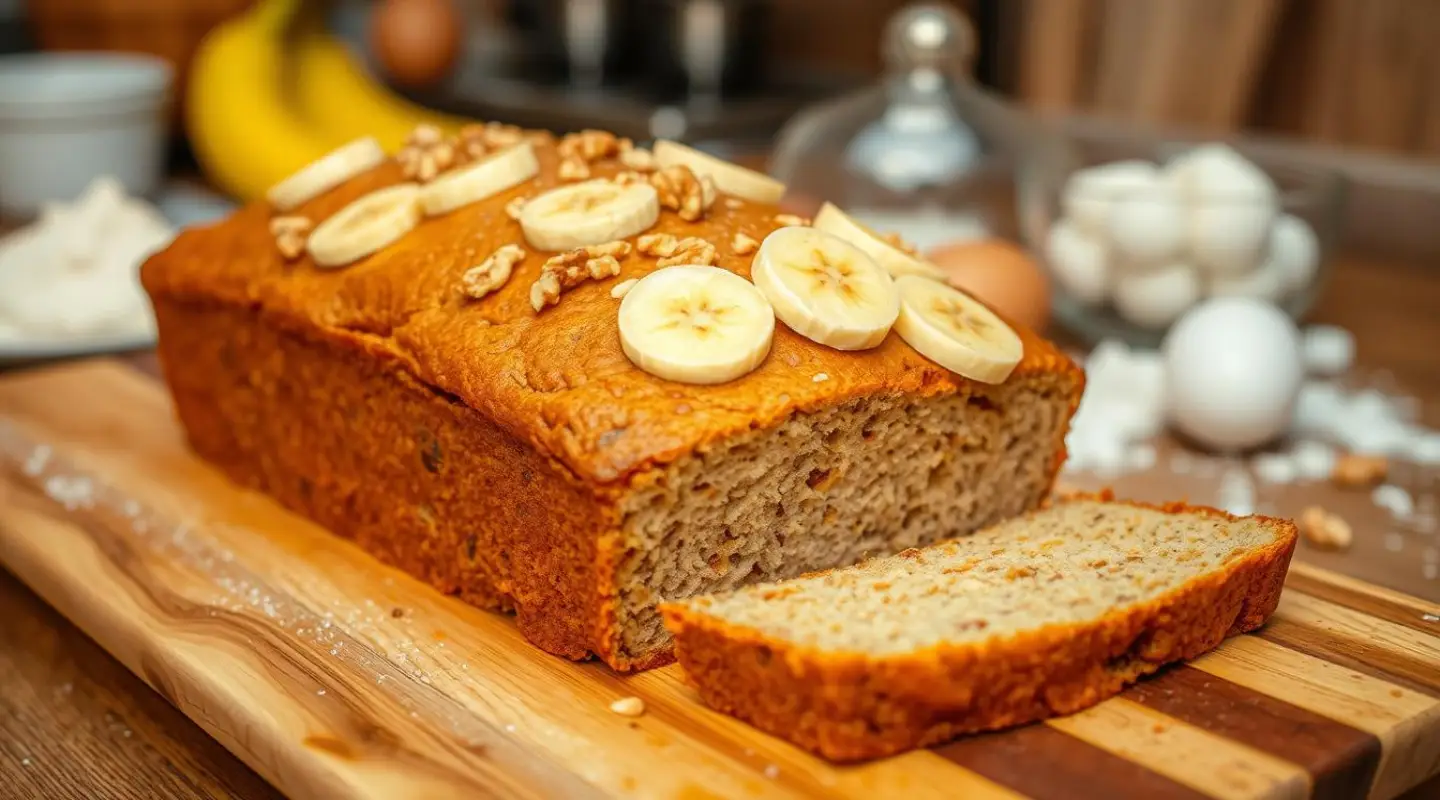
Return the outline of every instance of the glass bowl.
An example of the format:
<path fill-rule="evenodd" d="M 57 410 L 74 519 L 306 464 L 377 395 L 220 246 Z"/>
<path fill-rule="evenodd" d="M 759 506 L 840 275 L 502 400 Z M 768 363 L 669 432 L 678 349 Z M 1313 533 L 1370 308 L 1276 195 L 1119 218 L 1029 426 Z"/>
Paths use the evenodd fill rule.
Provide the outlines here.
<path fill-rule="evenodd" d="M 1115 337 L 1135 346 L 1157 347 L 1171 324 L 1197 303 L 1216 295 L 1249 295 L 1270 301 L 1297 320 L 1310 308 L 1324 285 L 1341 221 L 1347 186 L 1338 172 L 1302 165 L 1273 154 L 1258 154 L 1245 147 L 1199 141 L 1129 142 L 1102 141 L 1071 136 L 1026 162 L 1020 181 L 1018 211 L 1021 232 L 1052 280 L 1054 315 L 1061 325 L 1089 343 Z"/>

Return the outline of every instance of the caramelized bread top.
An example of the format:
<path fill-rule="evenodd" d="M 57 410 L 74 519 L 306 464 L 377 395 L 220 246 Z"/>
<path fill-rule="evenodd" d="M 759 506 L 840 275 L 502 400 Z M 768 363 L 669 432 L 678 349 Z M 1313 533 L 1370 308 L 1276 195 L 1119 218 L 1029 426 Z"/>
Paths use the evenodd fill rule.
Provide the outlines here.
<path fill-rule="evenodd" d="M 539 135 L 535 147 L 542 168 L 535 180 L 424 222 L 401 240 L 343 269 L 318 269 L 304 256 L 293 262 L 282 258 L 268 229 L 274 211 L 264 203 L 253 204 L 214 226 L 188 230 L 144 265 L 141 280 L 154 299 L 255 308 L 271 324 L 352 347 L 356 358 L 375 358 L 470 406 L 561 463 L 597 491 L 619 490 L 634 477 L 725 436 L 774 425 L 795 412 L 881 391 L 935 395 L 967 390 L 967 380 L 924 358 L 892 332 L 877 349 L 844 353 L 807 340 L 777 321 L 772 352 L 757 370 L 733 382 L 714 386 L 689 385 L 661 380 L 634 367 L 622 352 L 617 331 L 618 301 L 609 292 L 618 283 L 656 270 L 656 259 L 637 252 L 622 260 L 620 276 L 567 290 L 556 305 L 535 313 L 528 293 L 550 253 L 535 252 L 505 208 L 512 199 L 532 197 L 561 184 L 554 139 Z M 700 220 L 689 223 L 667 208 L 651 232 L 706 238 L 717 249 L 717 265 L 749 278 L 751 255 L 735 255 L 731 240 L 741 232 L 759 241 L 778 227 L 778 207 L 721 196 Z M 1025 354 L 1009 381 L 1048 373 L 1076 405 L 1083 382 L 1078 368 L 1049 342 L 1012 322 L 1023 342 Z M 363 194 L 404 180 L 393 160 L 290 211 L 318 223 Z M 478 302 L 460 294 L 461 276 L 504 244 L 524 246 L 528 254 L 503 287 Z M 593 178 L 609 177 L 625 169 L 614 159 L 592 163 Z"/>

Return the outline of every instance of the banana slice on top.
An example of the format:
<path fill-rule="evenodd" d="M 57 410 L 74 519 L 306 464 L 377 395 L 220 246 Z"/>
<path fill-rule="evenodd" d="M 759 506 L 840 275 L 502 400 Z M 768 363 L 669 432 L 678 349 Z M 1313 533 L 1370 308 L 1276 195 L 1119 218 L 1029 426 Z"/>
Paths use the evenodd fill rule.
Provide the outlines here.
<path fill-rule="evenodd" d="M 607 180 L 599 179 L 557 188 L 529 200 L 524 206 L 519 219 L 525 238 L 537 250 L 558 252 L 627 238 L 651 228 L 659 218 L 660 206 L 657 190 L 648 183 L 636 183 L 623 186 Z"/>
<path fill-rule="evenodd" d="M 322 267 L 341 267 L 365 257 L 398 240 L 415 228 L 421 218 L 419 199 L 420 187 L 413 183 L 403 183 L 375 191 L 358 198 L 319 224 L 309 236 L 307 249 L 316 265 Z"/>
<path fill-rule="evenodd" d="M 899 297 L 891 277 L 858 247 L 813 227 L 783 227 L 766 236 L 750 265 L 754 282 L 774 308 L 777 316 L 797 332 L 817 342 L 841 350 L 871 349 L 882 342 L 899 315 Z"/>
<path fill-rule="evenodd" d="M 718 190 L 727 194 L 763 203 L 777 204 L 787 188 L 784 184 L 762 173 L 745 168 L 675 142 L 661 139 L 656 141 L 652 151 L 656 163 L 662 168 L 679 165 L 687 167 L 698 176 L 708 176 Z"/>
<path fill-rule="evenodd" d="M 469 204 L 480 201 L 511 188 L 538 175 L 539 165 L 532 143 L 525 141 L 485 157 L 475 162 L 443 174 L 421 188 L 420 201 L 424 213 L 429 216 L 437 216 Z"/>
<path fill-rule="evenodd" d="M 278 210 L 288 211 L 360 174 L 379 166 L 387 159 L 386 153 L 375 138 L 367 136 L 345 144 L 299 170 L 270 188 L 266 194 L 267 201 Z"/>
<path fill-rule="evenodd" d="M 648 274 L 631 287 L 620 304 L 618 325 L 624 354 L 639 368 L 662 379 L 694 384 L 716 384 L 734 380 L 754 370 L 768 355 L 773 337 L 774 311 L 754 285 L 739 276 L 719 267 L 684 265 L 664 268 Z"/>
<path fill-rule="evenodd" d="M 944 282 L 947 276 L 940 268 L 929 262 L 909 254 L 887 241 L 878 233 L 856 220 L 834 205 L 827 201 L 813 219 L 812 226 L 845 239 L 867 253 L 893 277 L 904 275 L 916 275 Z"/>
<path fill-rule="evenodd" d="M 945 284 L 908 274 L 894 280 L 900 295 L 900 313 L 895 328 L 905 342 L 926 357 L 949 370 L 970 379 L 989 384 L 1002 383 L 1023 357 L 1023 344 L 1017 333 L 980 302 Z"/>

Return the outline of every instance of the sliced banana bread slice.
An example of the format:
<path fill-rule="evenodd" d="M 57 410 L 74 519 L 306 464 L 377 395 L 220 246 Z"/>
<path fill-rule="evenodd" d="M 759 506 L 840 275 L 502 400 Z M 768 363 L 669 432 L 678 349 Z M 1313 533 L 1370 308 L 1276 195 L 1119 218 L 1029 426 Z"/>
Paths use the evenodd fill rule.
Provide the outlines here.
<path fill-rule="evenodd" d="M 1258 628 L 1275 609 L 1297 536 L 1292 522 L 1267 517 L 1236 518 L 1214 509 L 1122 503 L 1103 498 L 1075 498 L 989 528 L 969 537 L 795 580 L 667 604 L 662 609 L 681 663 L 707 704 L 833 760 L 846 761 L 887 755 L 972 732 L 1009 726 L 1087 708 L 1168 662 L 1197 657 L 1230 635 Z"/>

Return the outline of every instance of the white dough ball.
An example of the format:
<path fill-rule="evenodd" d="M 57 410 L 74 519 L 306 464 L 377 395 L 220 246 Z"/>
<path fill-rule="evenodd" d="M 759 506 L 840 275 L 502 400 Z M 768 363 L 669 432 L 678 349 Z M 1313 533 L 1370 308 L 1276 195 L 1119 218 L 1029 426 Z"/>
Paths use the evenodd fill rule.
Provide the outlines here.
<path fill-rule="evenodd" d="M 1278 213 L 1278 189 L 1268 175 L 1229 146 L 1218 144 L 1199 147 L 1180 156 L 1167 165 L 1164 175 L 1178 189 L 1190 208 L 1189 241 L 1191 255 L 1199 266 L 1212 275 L 1232 276 L 1248 272 L 1264 260 L 1274 221 Z"/>
<path fill-rule="evenodd" d="M 1281 214 L 1276 220 L 1271 230 L 1269 246 L 1270 260 L 1277 265 L 1282 275 L 1283 291 L 1288 294 L 1298 292 L 1307 286 L 1314 277 L 1319 265 L 1320 253 L 1319 241 L 1314 231 L 1307 222 L 1293 215 Z"/>
<path fill-rule="evenodd" d="M 1137 188 L 1143 188 L 1154 183 L 1158 170 L 1157 166 L 1142 160 L 1124 160 L 1079 170 L 1070 176 L 1062 194 L 1062 204 L 1066 217 L 1082 230 L 1095 235 L 1104 235 L 1113 200 Z"/>
<path fill-rule="evenodd" d="M 1175 262 L 1146 272 L 1123 275 L 1117 278 L 1112 296 L 1113 303 L 1120 316 L 1134 324 L 1147 329 L 1162 329 L 1176 319 L 1200 299 L 1201 285 L 1196 271 L 1187 264 Z"/>
<path fill-rule="evenodd" d="M 1087 235 L 1069 220 L 1062 220 L 1051 228 L 1046 250 L 1046 257 L 1052 273 L 1060 285 L 1080 302 L 1089 305 L 1097 305 L 1105 299 L 1109 285 L 1108 257 L 1103 242 L 1099 239 Z"/>
<path fill-rule="evenodd" d="M 1212 276 L 1208 282 L 1208 295 L 1217 297 L 1245 296 L 1273 302 L 1285 294 L 1285 279 L 1281 268 L 1273 259 L 1268 259 L 1256 269 L 1239 275 L 1222 275 Z"/>
<path fill-rule="evenodd" d="M 1170 424 L 1202 444 L 1223 451 L 1241 450 L 1263 444 L 1285 432 L 1304 376 L 1299 334 L 1290 318 L 1271 304 L 1247 296 L 1211 299 L 1194 308 L 1171 328 L 1162 346 L 1166 365 L 1166 394 Z"/>
<path fill-rule="evenodd" d="M 1186 209 L 1182 203 L 1180 191 L 1170 182 L 1162 180 L 1157 177 L 1146 186 L 1138 187 L 1117 196 L 1111 207 L 1106 230 L 1117 259 L 1134 268 L 1143 268 L 1162 265 L 1176 256 L 1185 242 L 1187 223 Z"/>

